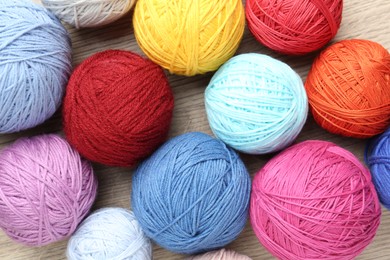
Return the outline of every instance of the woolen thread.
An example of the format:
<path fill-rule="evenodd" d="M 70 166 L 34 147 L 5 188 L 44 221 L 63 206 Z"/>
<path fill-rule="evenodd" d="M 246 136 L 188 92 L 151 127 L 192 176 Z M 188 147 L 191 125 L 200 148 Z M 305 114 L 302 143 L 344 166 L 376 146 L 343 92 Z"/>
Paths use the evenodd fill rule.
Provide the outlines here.
<path fill-rule="evenodd" d="M 208 120 L 213 133 L 220 139 L 230 146 L 244 153 L 257 154 L 263 154 L 278 151 L 290 145 L 296 138 L 302 129 L 306 121 L 308 112 L 308 101 L 301 77 L 291 69 L 287 64 L 265 55 L 250 53 L 235 56 L 222 66 L 212 78 L 205 92 L 205 103 Z"/>
<path fill-rule="evenodd" d="M 390 210 L 390 128 L 379 136 L 373 139 L 368 142 L 365 155 L 366 163 L 369 167 L 371 172 L 374 184 L 380 200 L 385 207 Z"/>
<path fill-rule="evenodd" d="M 42 4 L 65 22 L 77 28 L 97 27 L 109 24 L 119 19 L 129 12 L 136 0 L 60 0 L 42 0 Z"/>
<path fill-rule="evenodd" d="M 342 18 L 343 0 L 283 0 L 279 1 L 269 0 L 246 0 L 246 16 L 249 28 L 252 33 L 259 42 L 273 50 L 281 53 L 293 55 L 303 55 L 318 50 L 327 44 L 336 34 L 340 26 Z"/>
<path fill-rule="evenodd" d="M 308 75 L 305 85 L 309 100 L 310 105 L 314 118 L 318 124 L 329 132 L 349 137 L 362 138 L 368 138 L 381 133 L 385 131 L 390 124 L 390 54 L 384 47 L 377 43 L 366 40 L 351 39 L 353 40 L 344 40 L 334 44 L 326 49 L 316 58 Z"/>
<path fill-rule="evenodd" d="M 166 77 L 162 69 L 152 62 L 132 52 L 116 50 L 110 50 L 94 54 L 77 67 L 70 79 L 64 101 L 63 117 L 65 134 L 70 143 L 85 157 L 93 161 L 112 166 L 133 166 L 140 160 L 150 155 L 158 146 L 164 142 L 167 136 L 171 122 L 174 104 L 173 95 Z"/>
<path fill-rule="evenodd" d="M 58 136 L 51 134 L 25 138 L 21 138 L 1 151 L 0 156 L 0 226 L 9 237 L 18 242 L 30 246 L 43 246 L 69 237 L 89 211 L 95 199 L 97 190 L 97 181 L 94 175 L 92 167 L 89 162 L 80 158 L 79 154 L 63 139 Z"/>
<path fill-rule="evenodd" d="M 332 143 L 324 141 L 306 141 L 286 149 L 267 163 L 255 176 L 252 187 L 250 212 L 251 222 L 256 235 L 263 246 L 279 259 L 353 259 L 362 252 L 374 237 L 380 222 L 381 208 L 369 171 L 363 166 L 355 156 L 348 151 Z"/>
<path fill-rule="evenodd" d="M 241 41 L 244 32 L 245 24 L 245 14 L 243 4 L 241 0 L 196 0 L 192 1 L 184 0 L 177 0 L 173 3 L 169 0 L 138 0 L 135 8 L 133 20 L 135 37 L 139 45 L 145 54 L 152 60 L 172 73 L 189 76 L 214 71 L 231 57 L 234 55 Z"/>
<path fill-rule="evenodd" d="M 236 153 L 222 142 L 203 133 L 195 132 L 190 132 L 171 139 L 162 146 L 149 158 L 140 165 L 133 176 L 132 187 L 132 205 L 134 213 L 145 233 L 149 237 L 162 247 L 176 253 L 193 254 L 218 249 L 235 240 L 243 229 L 247 221 L 251 181 L 244 164 Z"/>
<path fill-rule="evenodd" d="M 0 0 L 0 133 L 10 133 L 17 132 L 34 127 L 42 123 L 52 116 L 61 104 L 65 88 L 72 68 L 71 61 L 71 45 L 69 35 L 57 18 L 43 7 L 33 3 L 29 0 Z"/>
<path fill-rule="evenodd" d="M 221 250 L 209 252 L 204 254 L 195 256 L 190 258 L 187 259 L 189 260 L 251 260 L 251 258 L 244 255 L 242 255 L 232 250 L 226 249 L 221 249 Z"/>
<path fill-rule="evenodd" d="M 81 260 L 85 259 L 104 260 L 152 260 L 152 246 L 150 240 L 146 237 L 132 211 L 120 208 L 103 208 L 92 213 L 89 217 L 85 219 L 71 238 L 68 243 L 67 250 L 67 258 L 70 260 Z"/>

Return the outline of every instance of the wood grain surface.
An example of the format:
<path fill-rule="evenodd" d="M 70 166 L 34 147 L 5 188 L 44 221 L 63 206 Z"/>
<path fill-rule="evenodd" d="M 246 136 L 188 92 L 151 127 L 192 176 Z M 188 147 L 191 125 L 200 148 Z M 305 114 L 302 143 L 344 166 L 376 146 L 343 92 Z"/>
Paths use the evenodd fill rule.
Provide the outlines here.
<path fill-rule="evenodd" d="M 343 18 L 340 30 L 333 42 L 344 39 L 357 38 L 368 39 L 378 42 L 388 49 L 390 48 L 390 0 L 344 0 Z M 211 134 L 204 108 L 204 90 L 213 74 L 209 74 L 192 77 L 184 77 L 172 75 L 168 75 L 175 97 L 175 108 L 173 121 L 170 133 L 171 137 L 190 131 L 201 131 Z M 122 49 L 134 51 L 143 55 L 135 40 L 132 27 L 132 13 L 111 25 L 96 29 L 84 29 L 78 31 L 67 26 L 72 39 L 73 47 L 74 67 L 93 53 L 108 49 Z M 116 168 L 94 164 L 94 168 L 99 180 L 99 186 L 98 197 L 93 209 L 109 206 L 131 208 L 130 197 L 132 169 Z M 32 248 L 19 245 L 11 240 L 0 230 L 0 259 L 4 260 L 13 259 L 66 259 L 65 253 L 67 241 L 60 242 L 40 248 Z M 267 54 L 286 62 L 301 75 L 304 81 L 313 60 L 318 53 L 307 55 L 303 57 L 288 57 L 273 52 L 256 42 L 252 35 L 246 30 L 244 37 L 237 53 L 244 53 L 253 52 Z M 334 142 L 352 152 L 362 161 L 365 141 L 337 136 L 327 133 L 318 126 L 310 116 L 304 128 L 297 141 L 301 141 L 309 139 L 320 139 Z M 372 259 L 383 260 L 390 259 L 390 212 L 384 209 L 381 224 L 373 243 L 356 259 L 367 260 Z M 229 245 L 227 247 L 249 256 L 253 259 L 274 259 L 259 243 L 248 222 L 247 226 L 238 239 Z M 61 115 L 58 111 L 54 116 L 41 126 L 20 133 L 0 135 L 0 149 L 9 144 L 19 137 L 36 135 L 44 133 L 58 133 L 62 135 Z M 257 156 L 241 155 L 252 175 L 268 161 L 272 156 Z M 154 246 L 154 259 L 184 259 L 184 256 L 171 253 L 157 246 Z"/>

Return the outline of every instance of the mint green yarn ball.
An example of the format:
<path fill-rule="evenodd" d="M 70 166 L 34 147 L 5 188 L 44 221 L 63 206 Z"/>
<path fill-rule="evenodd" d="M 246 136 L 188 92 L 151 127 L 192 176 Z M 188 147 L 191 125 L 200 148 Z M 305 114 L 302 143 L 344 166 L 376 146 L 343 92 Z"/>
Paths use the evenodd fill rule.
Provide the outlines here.
<path fill-rule="evenodd" d="M 290 145 L 297 137 L 301 131 L 306 121 L 308 112 L 308 101 L 302 80 L 296 72 L 286 64 L 271 57 L 259 54 L 250 53 L 236 56 L 232 58 L 220 68 L 212 78 L 205 92 L 205 103 L 208 120 L 211 128 L 216 137 L 235 149 L 244 153 L 255 154 L 264 154 L 279 151 Z"/>

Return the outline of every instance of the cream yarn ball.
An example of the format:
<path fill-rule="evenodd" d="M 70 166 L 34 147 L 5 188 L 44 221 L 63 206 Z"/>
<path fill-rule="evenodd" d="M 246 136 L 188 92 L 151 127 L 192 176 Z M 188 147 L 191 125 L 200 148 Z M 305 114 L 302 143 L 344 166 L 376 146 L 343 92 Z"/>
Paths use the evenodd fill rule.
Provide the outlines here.
<path fill-rule="evenodd" d="M 42 4 L 60 19 L 65 22 L 77 28 L 97 27 L 109 24 L 117 20 L 126 14 L 132 7 L 137 0 L 42 0 Z"/>

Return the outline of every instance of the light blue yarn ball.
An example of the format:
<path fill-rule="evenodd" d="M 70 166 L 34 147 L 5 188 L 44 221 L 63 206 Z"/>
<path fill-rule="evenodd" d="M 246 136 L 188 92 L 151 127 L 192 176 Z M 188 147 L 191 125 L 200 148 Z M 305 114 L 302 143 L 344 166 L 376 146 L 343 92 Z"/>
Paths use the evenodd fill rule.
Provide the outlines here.
<path fill-rule="evenodd" d="M 9 133 L 16 132 L 37 126 L 53 115 L 60 105 L 71 70 L 71 45 L 69 36 L 66 30 L 55 16 L 42 7 L 29 0 L 0 0 L 0 133 Z"/>
<path fill-rule="evenodd" d="M 67 248 L 67 258 L 70 260 L 152 260 L 152 246 L 150 240 L 146 237 L 133 213 L 128 210 L 120 208 L 102 208 L 92 213 L 89 217 L 84 220 L 69 240 Z"/>
<path fill-rule="evenodd" d="M 308 99 L 301 78 L 287 64 L 265 55 L 251 53 L 236 56 L 231 59 L 220 68 L 212 78 L 205 92 L 205 103 L 208 120 L 213 133 L 220 139 L 230 146 L 242 152 L 252 154 L 263 154 L 278 151 L 290 145 L 296 138 L 302 129 L 306 121 L 308 112 Z"/>
<path fill-rule="evenodd" d="M 175 137 L 166 143 L 149 158 L 140 165 L 133 176 L 132 197 L 132 208 L 145 233 L 159 245 L 174 252 L 189 254 L 204 252 L 222 247 L 236 239 L 247 222 L 251 182 L 244 164 L 235 152 L 221 141 L 199 132 L 192 132 Z"/>

